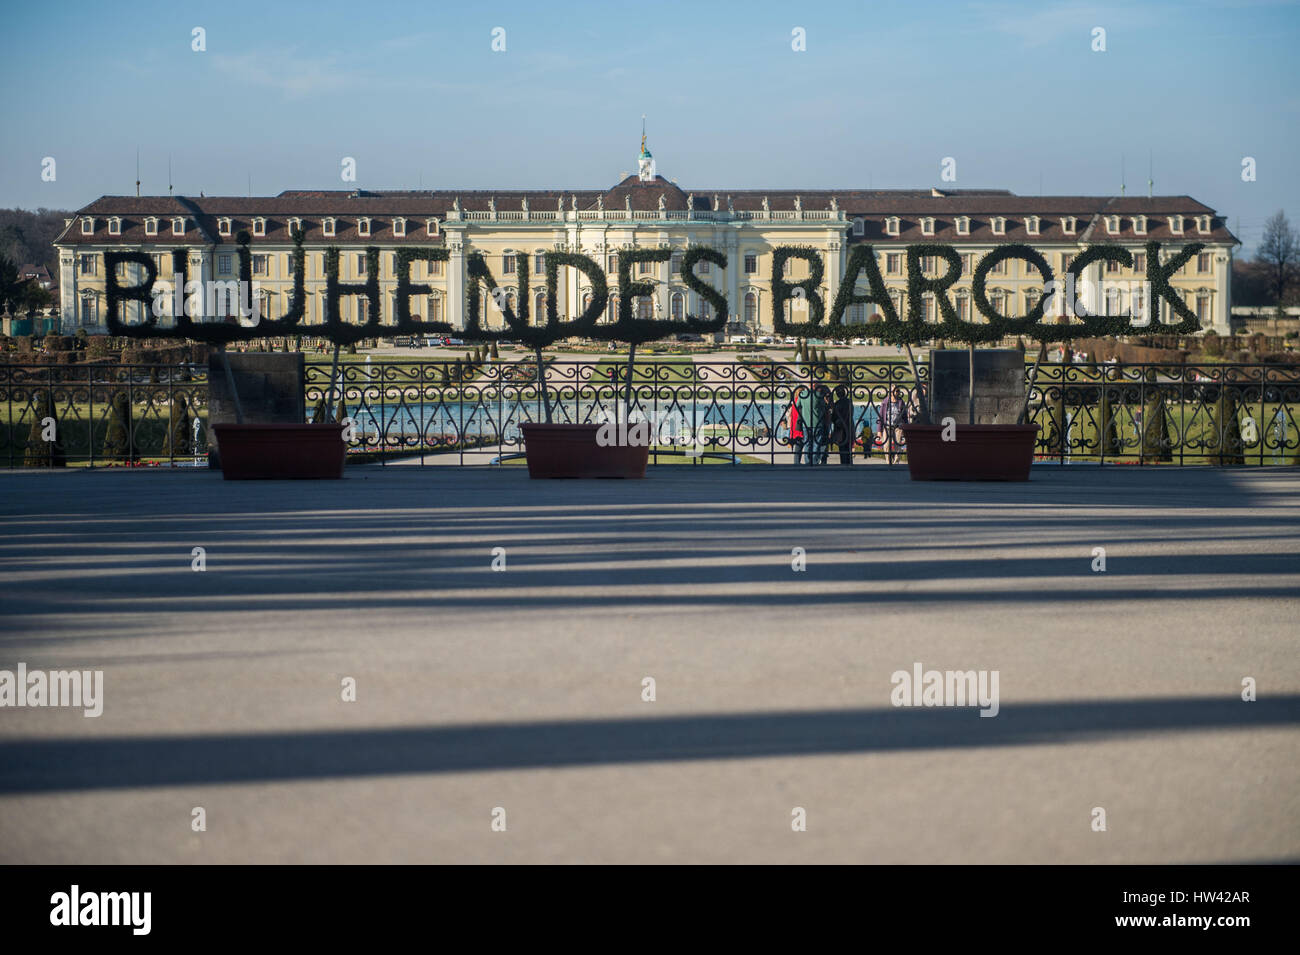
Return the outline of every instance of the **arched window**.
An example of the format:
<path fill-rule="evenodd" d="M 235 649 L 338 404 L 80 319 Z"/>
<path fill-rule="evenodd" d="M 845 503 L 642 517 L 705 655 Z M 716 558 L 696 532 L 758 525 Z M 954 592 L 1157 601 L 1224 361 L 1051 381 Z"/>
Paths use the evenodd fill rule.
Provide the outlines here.
<path fill-rule="evenodd" d="M 745 294 L 744 303 L 744 321 L 748 324 L 752 325 L 757 321 L 758 301 L 757 294 L 753 292 L 749 292 Z"/>
<path fill-rule="evenodd" d="M 671 297 L 670 304 L 670 315 L 672 319 L 680 321 L 684 319 L 685 304 L 685 298 L 683 294 L 679 292 L 674 292 Z"/>
<path fill-rule="evenodd" d="M 640 296 L 635 300 L 636 312 L 636 318 L 646 320 L 654 319 L 653 298 L 649 296 Z"/>
<path fill-rule="evenodd" d="M 532 319 L 534 323 L 540 324 L 544 324 L 546 320 L 546 293 L 543 291 L 538 291 L 534 294 L 533 305 L 533 312 Z"/>
<path fill-rule="evenodd" d="M 849 325 L 862 325 L 865 321 L 865 307 L 864 303 L 855 303 L 850 306 L 849 313 Z"/>
<path fill-rule="evenodd" d="M 584 314 L 590 306 L 592 301 L 592 294 L 589 292 L 585 292 L 582 297 L 582 311 Z"/>
<path fill-rule="evenodd" d="M 863 218 L 855 218 L 853 222 L 853 235 L 856 237 L 864 236 L 865 232 L 865 226 Z"/>
<path fill-rule="evenodd" d="M 442 311 L 442 296 L 436 293 L 429 296 L 427 304 L 428 310 L 428 320 L 431 322 L 439 322 L 443 320 Z"/>
<path fill-rule="evenodd" d="M 608 323 L 613 323 L 617 322 L 619 315 L 619 302 L 617 294 L 610 294 L 606 310 L 606 319 Z"/>

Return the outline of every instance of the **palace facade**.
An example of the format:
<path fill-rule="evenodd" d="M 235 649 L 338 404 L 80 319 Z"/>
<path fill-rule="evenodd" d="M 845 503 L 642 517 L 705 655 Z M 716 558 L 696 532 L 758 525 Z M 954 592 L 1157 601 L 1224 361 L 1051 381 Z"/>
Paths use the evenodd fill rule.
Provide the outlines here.
<path fill-rule="evenodd" d="M 171 280 L 173 251 L 186 250 L 192 280 L 224 282 L 239 279 L 236 237 L 245 229 L 251 237 L 253 281 L 263 316 L 278 317 L 288 309 L 293 286 L 291 229 L 304 230 L 308 297 L 304 333 L 324 319 L 326 248 L 339 248 L 341 281 L 365 281 L 366 247 L 379 247 L 384 323 L 394 315 L 396 249 L 405 246 L 442 246 L 450 253 L 447 263 L 414 262 L 410 280 L 432 286 L 433 293 L 412 302 L 411 315 L 464 327 L 468 252 L 480 252 L 509 297 L 517 296 L 521 272 L 528 269 L 536 316 L 543 313 L 544 253 L 551 250 L 578 251 L 605 265 L 609 274 L 608 321 L 617 315 L 617 252 L 626 248 L 712 246 L 728 255 L 726 270 L 701 263 L 696 272 L 728 298 L 732 333 L 771 333 L 771 249 L 784 244 L 820 249 L 826 267 L 821 292 L 828 307 L 836 294 L 851 246 L 870 242 L 900 315 L 906 304 L 906 246 L 939 242 L 956 247 L 963 257 L 962 277 L 951 292 L 959 316 L 969 319 L 972 264 L 996 245 L 1018 242 L 1042 251 L 1059 277 L 1082 248 L 1099 242 L 1121 244 L 1136 255 L 1133 271 L 1105 262 L 1089 269 L 1099 291 L 1092 308 L 1115 315 L 1127 310 L 1145 275 L 1145 244 L 1156 239 L 1164 254 L 1195 241 L 1206 247 L 1170 280 L 1206 329 L 1229 332 L 1231 256 L 1238 242 L 1216 211 L 1189 197 L 1018 196 L 1004 190 L 770 190 L 684 189 L 659 174 L 643 139 L 637 173 L 604 190 L 285 191 L 274 197 L 102 197 L 77 212 L 58 239 L 62 332 L 105 329 L 104 252 L 135 249 L 154 256 L 160 282 Z M 654 283 L 657 293 L 635 303 L 641 318 L 706 316 L 709 304 L 680 283 L 678 257 L 669 263 L 639 263 L 636 280 Z M 1042 277 L 1024 262 L 1004 262 L 989 282 L 989 300 L 1005 315 L 1024 315 L 1043 293 Z M 575 319 L 589 300 L 586 277 L 567 268 L 558 298 L 561 317 Z M 365 299 L 344 296 L 343 320 L 364 320 Z M 486 325 L 505 325 L 492 297 L 485 295 Z M 131 285 L 143 279 L 139 266 L 127 266 L 119 281 Z M 846 321 L 867 322 L 866 305 L 853 305 Z M 806 263 L 794 261 L 787 278 L 805 278 Z M 143 320 L 143 305 L 130 303 L 127 321 Z M 927 318 L 934 318 L 935 302 L 926 297 Z"/>

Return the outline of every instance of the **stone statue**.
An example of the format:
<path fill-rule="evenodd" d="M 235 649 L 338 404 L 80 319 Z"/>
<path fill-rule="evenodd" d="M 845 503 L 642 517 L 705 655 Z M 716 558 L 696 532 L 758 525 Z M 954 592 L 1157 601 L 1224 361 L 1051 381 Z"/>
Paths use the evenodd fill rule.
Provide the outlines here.
<path fill-rule="evenodd" d="M 762 200 L 762 208 L 765 218 L 770 218 L 770 206 L 768 197 L 764 196 Z"/>
<path fill-rule="evenodd" d="M 660 218 L 664 218 L 666 210 L 666 204 L 665 195 L 661 193 L 658 198 L 658 209 Z"/>
<path fill-rule="evenodd" d="M 720 207 L 719 198 L 718 194 L 714 194 L 713 199 L 713 211 L 719 211 Z"/>
<path fill-rule="evenodd" d="M 526 196 L 521 199 L 521 207 L 526 219 L 529 211 L 529 206 L 527 197 Z"/>
<path fill-rule="evenodd" d="M 694 211 L 694 197 L 693 193 L 688 195 L 687 202 L 687 209 L 688 213 Z"/>
<path fill-rule="evenodd" d="M 461 206 L 459 200 L 459 196 L 456 196 L 454 199 L 452 208 L 457 217 L 459 218 L 461 213 Z"/>
<path fill-rule="evenodd" d="M 794 202 L 794 207 L 796 212 L 801 212 L 802 208 L 801 197 L 796 195 Z"/>
<path fill-rule="evenodd" d="M 576 194 L 571 194 L 571 210 L 576 213 L 577 209 L 576 200 Z"/>
<path fill-rule="evenodd" d="M 630 194 L 625 195 L 625 209 L 629 218 L 631 218 L 632 214 L 632 207 L 630 198 Z"/>
<path fill-rule="evenodd" d="M 563 218 L 564 213 L 562 195 L 558 195 L 557 198 L 557 218 Z"/>
<path fill-rule="evenodd" d="M 830 200 L 830 209 L 832 213 L 838 212 L 838 203 L 836 197 L 832 196 Z"/>
<path fill-rule="evenodd" d="M 604 217 L 604 212 L 603 195 L 599 195 L 597 201 L 597 206 L 598 216 L 603 219 Z"/>
<path fill-rule="evenodd" d="M 489 211 L 493 218 L 495 218 L 497 210 L 496 209 L 495 198 L 490 196 L 489 203 Z"/>
<path fill-rule="evenodd" d="M 733 202 L 731 195 L 727 195 L 727 210 L 730 215 L 734 215 L 735 212 Z"/>

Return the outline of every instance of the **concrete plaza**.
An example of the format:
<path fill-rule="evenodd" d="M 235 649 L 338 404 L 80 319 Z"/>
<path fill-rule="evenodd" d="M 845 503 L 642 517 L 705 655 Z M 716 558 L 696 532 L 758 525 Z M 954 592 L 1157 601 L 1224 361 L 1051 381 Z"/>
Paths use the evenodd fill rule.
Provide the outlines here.
<path fill-rule="evenodd" d="M 231 483 L 204 471 L 0 473 L 0 669 L 103 669 L 105 706 L 98 719 L 71 708 L 0 708 L 0 861 L 28 863 L 225 862 L 1203 862 L 1300 860 L 1300 471 L 1042 466 L 1027 485 L 912 484 L 903 468 L 834 468 L 658 467 L 642 482 L 537 482 L 521 468 L 352 468 L 341 483 Z M 970 707 L 891 707 L 891 673 L 924 669 L 999 671 L 1000 711 L 990 719 Z M 1258 701 L 1241 700 L 1244 678 L 1256 680 Z M 806 810 L 807 831 L 791 831 L 795 807 Z M 207 831 L 191 831 L 193 809 L 204 808 Z M 206 571 L 192 570 L 194 547 L 206 549 Z M 356 702 L 342 700 L 344 679 L 356 680 Z M 644 678 L 655 680 L 655 702 L 642 701 Z M 1092 830 L 1095 808 L 1105 809 L 1106 832 Z M 1106 571 L 1093 571 L 1096 547 L 1105 548 Z"/>

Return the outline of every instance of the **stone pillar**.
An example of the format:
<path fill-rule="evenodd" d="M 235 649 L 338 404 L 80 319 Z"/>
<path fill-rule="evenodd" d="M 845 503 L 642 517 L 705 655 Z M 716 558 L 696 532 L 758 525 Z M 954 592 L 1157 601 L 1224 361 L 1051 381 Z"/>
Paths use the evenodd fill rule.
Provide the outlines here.
<path fill-rule="evenodd" d="M 1018 349 L 975 349 L 975 424 L 1016 424 L 1025 396 L 1025 374 L 1024 357 Z M 932 423 L 939 424 L 944 417 L 953 417 L 959 426 L 968 424 L 969 352 L 965 349 L 931 350 Z"/>

